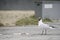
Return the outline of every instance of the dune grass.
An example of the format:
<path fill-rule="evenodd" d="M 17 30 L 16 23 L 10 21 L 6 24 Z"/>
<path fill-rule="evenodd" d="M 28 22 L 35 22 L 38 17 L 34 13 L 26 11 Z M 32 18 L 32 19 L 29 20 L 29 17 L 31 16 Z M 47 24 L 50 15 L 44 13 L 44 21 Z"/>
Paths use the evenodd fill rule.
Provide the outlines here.
<path fill-rule="evenodd" d="M 35 17 L 36 16 L 32 16 L 28 17 L 21 19 L 15 22 L 17 23 L 14 23 L 18 26 L 27 25 L 37 25 L 38 21 Z"/>
<path fill-rule="evenodd" d="M 35 16 L 34 14 L 33 16 L 22 18 L 24 19 L 17 20 L 15 24 L 16 24 L 16 26 L 28 25 L 37 25 L 38 24 L 38 20 Z M 42 20 L 44 21 L 42 22 L 52 22 L 52 20 L 48 18 L 46 18 Z"/>
<path fill-rule="evenodd" d="M 0 27 L 3 26 L 5 25 L 2 23 L 0 23 Z"/>
<path fill-rule="evenodd" d="M 54 22 L 50 19 L 48 18 L 46 18 L 42 20 L 44 21 L 42 22 Z"/>

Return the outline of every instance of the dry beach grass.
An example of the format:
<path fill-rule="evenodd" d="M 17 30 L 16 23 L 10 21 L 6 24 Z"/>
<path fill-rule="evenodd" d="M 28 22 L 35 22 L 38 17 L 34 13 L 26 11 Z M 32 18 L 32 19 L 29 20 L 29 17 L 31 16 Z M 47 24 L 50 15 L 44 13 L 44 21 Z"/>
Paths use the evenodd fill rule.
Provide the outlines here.
<path fill-rule="evenodd" d="M 16 25 L 14 23 L 18 20 L 24 18 L 24 17 L 28 17 L 35 14 L 35 11 L 31 10 L 0 10 L 0 22 L 4 23 L 3 24 L 8 26 L 9 25 L 13 25 L 11 26 Z"/>

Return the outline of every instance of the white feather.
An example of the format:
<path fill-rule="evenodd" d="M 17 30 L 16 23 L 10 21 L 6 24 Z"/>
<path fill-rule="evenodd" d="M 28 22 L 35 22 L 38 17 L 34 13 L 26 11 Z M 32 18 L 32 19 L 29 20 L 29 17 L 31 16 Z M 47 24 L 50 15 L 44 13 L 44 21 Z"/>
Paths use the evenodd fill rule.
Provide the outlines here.
<path fill-rule="evenodd" d="M 42 22 L 42 18 L 39 22 L 38 20 L 38 26 L 46 29 L 47 28 L 53 29 L 51 26 Z"/>

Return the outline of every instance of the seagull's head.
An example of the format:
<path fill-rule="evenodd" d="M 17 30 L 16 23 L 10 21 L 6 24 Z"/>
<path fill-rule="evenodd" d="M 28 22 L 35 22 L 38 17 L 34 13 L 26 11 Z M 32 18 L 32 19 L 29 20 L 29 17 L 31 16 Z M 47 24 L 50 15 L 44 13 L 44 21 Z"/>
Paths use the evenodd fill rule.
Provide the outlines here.
<path fill-rule="evenodd" d="M 40 22 L 41 18 L 41 17 L 39 17 L 38 19 Z"/>

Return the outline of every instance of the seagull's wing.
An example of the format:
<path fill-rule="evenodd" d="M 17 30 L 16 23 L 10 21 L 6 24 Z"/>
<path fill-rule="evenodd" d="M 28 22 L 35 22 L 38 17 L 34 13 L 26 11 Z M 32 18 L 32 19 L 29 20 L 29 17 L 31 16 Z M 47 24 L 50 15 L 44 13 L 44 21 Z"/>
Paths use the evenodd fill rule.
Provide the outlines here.
<path fill-rule="evenodd" d="M 45 28 L 49 28 L 49 25 L 47 24 L 43 24 L 45 23 L 41 24 L 41 27 Z"/>
<path fill-rule="evenodd" d="M 43 23 L 42 26 L 46 28 L 56 29 L 55 28 L 57 27 L 47 24 Z"/>

